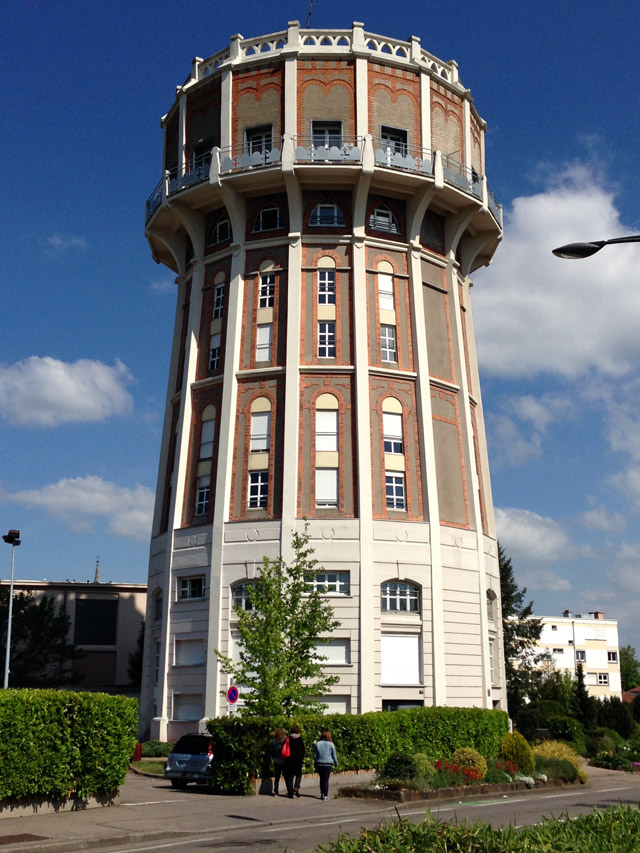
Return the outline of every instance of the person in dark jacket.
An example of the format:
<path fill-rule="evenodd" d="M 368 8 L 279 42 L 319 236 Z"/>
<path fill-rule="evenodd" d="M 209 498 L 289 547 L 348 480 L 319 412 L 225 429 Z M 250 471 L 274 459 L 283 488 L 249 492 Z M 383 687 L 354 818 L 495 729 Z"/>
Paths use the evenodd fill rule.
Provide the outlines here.
<path fill-rule="evenodd" d="M 271 744 L 271 753 L 274 765 L 274 783 L 273 796 L 278 795 L 280 777 L 284 775 L 285 767 L 287 763 L 287 759 L 282 756 L 282 748 L 287 737 L 286 730 L 282 727 L 276 731 Z M 286 784 L 286 775 L 285 782 Z"/>
<path fill-rule="evenodd" d="M 290 786 L 296 797 L 300 797 L 300 789 L 302 774 L 302 769 L 305 752 L 305 747 L 300 728 L 296 723 L 291 728 L 289 736 L 290 757 L 287 765 L 285 765 L 285 783 L 288 775 L 291 781 L 287 785 L 287 790 L 289 791 Z"/>
<path fill-rule="evenodd" d="M 325 729 L 321 733 L 320 739 L 315 743 L 314 752 L 314 762 L 316 770 L 320 777 L 320 794 L 323 801 L 328 801 L 329 780 L 332 768 L 337 766 L 338 763 L 336 750 L 329 731 Z"/>

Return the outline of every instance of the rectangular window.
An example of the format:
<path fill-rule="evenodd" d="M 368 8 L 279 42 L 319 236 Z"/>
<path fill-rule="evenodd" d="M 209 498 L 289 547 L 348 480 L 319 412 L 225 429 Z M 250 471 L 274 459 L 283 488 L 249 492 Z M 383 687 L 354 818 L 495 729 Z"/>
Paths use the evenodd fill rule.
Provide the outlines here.
<path fill-rule="evenodd" d="M 575 658 L 577 662 L 586 662 L 586 651 L 584 650 L 576 650 L 575 653 Z"/>
<path fill-rule="evenodd" d="M 405 482 L 404 475 L 400 473 L 391 474 L 387 473 L 385 477 L 386 504 L 387 509 L 398 510 L 406 510 L 405 487 Z"/>
<path fill-rule="evenodd" d="M 202 422 L 201 431 L 201 439 L 199 460 L 211 459 L 213 455 L 213 450 L 215 426 L 215 419 L 210 419 Z"/>
<path fill-rule="evenodd" d="M 115 645 L 117 634 L 118 598 L 109 598 L 107 599 L 77 599 L 75 609 L 75 620 L 74 643 L 81 646 L 96 645 Z"/>
<path fill-rule="evenodd" d="M 311 121 L 312 129 L 312 143 L 315 148 L 324 147 L 342 147 L 342 121 Z"/>
<path fill-rule="evenodd" d="M 553 648 L 553 654 L 559 655 L 564 653 L 564 649 L 562 648 Z"/>
<path fill-rule="evenodd" d="M 378 286 L 379 306 L 380 310 L 394 310 L 394 289 L 393 276 L 389 274 L 378 273 Z"/>
<path fill-rule="evenodd" d="M 212 316 L 213 319 L 218 319 L 222 317 L 224 304 L 224 292 L 225 288 L 224 283 L 215 286 L 214 291 L 213 313 Z"/>
<path fill-rule="evenodd" d="M 260 279 L 259 298 L 259 307 L 262 308 L 273 307 L 274 303 L 275 289 L 275 273 L 262 274 Z"/>
<path fill-rule="evenodd" d="M 336 274 L 335 270 L 329 269 L 320 269 L 318 272 L 318 304 L 323 305 L 335 305 L 336 301 Z"/>
<path fill-rule="evenodd" d="M 163 615 L 163 597 L 161 594 L 155 596 L 154 603 L 154 620 L 157 621 L 161 620 Z"/>
<path fill-rule="evenodd" d="M 338 507 L 338 469 L 318 468 L 316 469 L 315 488 L 315 502 L 317 507 Z"/>
<path fill-rule="evenodd" d="M 419 685 L 421 681 L 420 674 L 420 658 L 419 647 L 420 635 L 381 635 L 381 683 L 388 685 Z"/>
<path fill-rule="evenodd" d="M 272 359 L 272 324 L 261 324 L 257 326 L 256 345 L 256 362 L 270 362 Z"/>
<path fill-rule="evenodd" d="M 380 335 L 381 357 L 382 362 L 397 362 L 396 336 L 396 330 L 395 326 L 382 324 L 380 328 Z"/>
<path fill-rule="evenodd" d="M 273 134 L 272 125 L 263 125 L 245 129 L 245 148 L 248 153 L 258 152 L 263 153 L 271 151 L 273 143 Z"/>
<path fill-rule="evenodd" d="M 618 653 L 614 651 L 610 651 L 606 654 L 608 655 L 608 662 L 611 663 L 618 663 Z"/>
<path fill-rule="evenodd" d="M 323 665 L 343 665 L 351 663 L 350 648 L 350 639 L 317 639 L 315 643 L 315 650 L 317 655 L 327 659 L 322 661 Z"/>
<path fill-rule="evenodd" d="M 320 572 L 307 581 L 307 588 L 311 591 L 316 591 L 322 594 L 331 594 L 350 595 L 350 577 L 349 572 Z"/>
<path fill-rule="evenodd" d="M 211 371 L 218 370 L 220 365 L 221 333 L 216 333 L 211 336 L 210 343 L 210 348 L 208 370 Z"/>
<path fill-rule="evenodd" d="M 210 494 L 210 477 L 198 477 L 197 484 L 196 499 L 195 514 L 199 516 L 208 514 Z"/>
<path fill-rule="evenodd" d="M 251 429 L 250 452 L 264 452 L 269 450 L 270 444 L 270 436 L 271 416 L 271 412 L 257 412 L 251 414 Z"/>
<path fill-rule="evenodd" d="M 154 684 L 159 683 L 160 664 L 161 646 L 160 642 L 155 642 L 154 668 Z"/>
<path fill-rule="evenodd" d="M 318 324 L 318 358 L 336 358 L 336 326 L 335 322 L 326 322 L 320 321 Z"/>
<path fill-rule="evenodd" d="M 389 153 L 399 153 L 404 156 L 407 152 L 407 131 L 400 129 L 387 126 L 381 126 L 380 132 L 382 145 Z"/>
<path fill-rule="evenodd" d="M 383 412 L 383 423 L 384 449 L 385 453 L 399 454 L 403 454 L 402 418 L 402 414 Z"/>
<path fill-rule="evenodd" d="M 249 508 L 267 508 L 268 493 L 269 475 L 268 471 L 251 471 L 249 477 L 248 504 Z"/>
<path fill-rule="evenodd" d="M 316 451 L 338 451 L 338 410 L 316 410 Z"/>
<path fill-rule="evenodd" d="M 205 663 L 205 653 L 203 639 L 176 639 L 175 644 L 175 666 L 188 666 L 201 665 Z"/>
<path fill-rule="evenodd" d="M 194 721 L 200 720 L 204 714 L 204 706 L 202 694 L 173 694 L 173 720 Z"/>
<path fill-rule="evenodd" d="M 189 599 L 199 599 L 204 598 L 205 590 L 205 579 L 203 575 L 198 576 L 178 578 L 178 596 L 180 600 Z"/>
<path fill-rule="evenodd" d="M 598 685 L 601 686 L 608 686 L 609 684 L 609 674 L 607 673 L 598 673 Z"/>

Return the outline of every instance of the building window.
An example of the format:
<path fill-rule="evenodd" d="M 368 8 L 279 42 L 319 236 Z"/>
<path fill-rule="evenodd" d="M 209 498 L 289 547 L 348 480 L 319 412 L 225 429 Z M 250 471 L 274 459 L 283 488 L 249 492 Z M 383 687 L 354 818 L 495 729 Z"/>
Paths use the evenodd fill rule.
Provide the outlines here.
<path fill-rule="evenodd" d="M 259 324 L 257 327 L 256 342 L 256 362 L 270 362 L 272 359 L 272 324 Z"/>
<path fill-rule="evenodd" d="M 203 639 L 180 639 L 176 638 L 174 652 L 175 652 L 174 661 L 174 666 L 196 666 L 205 664 L 205 651 Z"/>
<path fill-rule="evenodd" d="M 610 651 L 607 653 L 608 657 L 608 662 L 611 663 L 617 664 L 618 662 L 618 653 L 615 651 Z"/>
<path fill-rule="evenodd" d="M 395 326 L 382 324 L 380 328 L 380 335 L 381 357 L 382 362 L 390 363 L 391 362 L 397 362 L 396 333 Z"/>
<path fill-rule="evenodd" d="M 381 611 L 392 611 L 419 612 L 419 588 L 412 583 L 396 581 L 389 581 L 381 584 Z"/>
<path fill-rule="evenodd" d="M 369 229 L 380 231 L 396 234 L 400 233 L 398 221 L 394 213 L 385 205 L 375 208 L 370 215 L 369 220 Z"/>
<path fill-rule="evenodd" d="M 495 618 L 495 602 L 497 598 L 497 595 L 493 589 L 488 589 L 486 592 L 486 599 L 487 617 L 489 621 L 493 622 Z"/>
<path fill-rule="evenodd" d="M 226 217 L 219 219 L 213 228 L 210 237 L 210 244 L 218 244 L 224 242 L 226 242 L 231 239 L 231 229 L 230 220 Z"/>
<path fill-rule="evenodd" d="M 560 655 L 564 653 L 564 649 L 562 648 L 553 648 L 553 654 L 558 655 Z"/>
<path fill-rule="evenodd" d="M 350 577 L 349 572 L 320 572 L 314 576 L 314 578 L 307 581 L 307 588 L 311 591 L 316 591 L 322 594 L 329 594 L 350 595 Z"/>
<path fill-rule="evenodd" d="M 219 369 L 220 363 L 221 337 L 221 333 L 216 333 L 211 336 L 210 343 L 209 361 L 208 368 L 209 371 L 214 371 Z"/>
<path fill-rule="evenodd" d="M 208 514 L 210 495 L 210 476 L 198 477 L 197 482 L 195 514 L 197 516 L 202 516 Z"/>
<path fill-rule="evenodd" d="M 251 425 L 250 448 L 250 452 L 265 452 L 269 450 L 270 442 L 271 412 L 267 411 L 261 411 L 251 413 Z"/>
<path fill-rule="evenodd" d="M 598 673 L 598 685 L 601 686 L 608 686 L 609 684 L 609 674 L 607 673 Z"/>
<path fill-rule="evenodd" d="M 381 639 L 381 684 L 386 685 L 421 685 L 420 647 L 421 636 L 417 634 L 397 635 L 382 634 Z"/>
<path fill-rule="evenodd" d="M 338 451 L 338 410 L 316 410 L 316 451 Z"/>
<path fill-rule="evenodd" d="M 378 273 L 377 278 L 378 282 L 379 310 L 394 310 L 394 284 L 392 275 L 384 273 Z"/>
<path fill-rule="evenodd" d="M 383 433 L 384 449 L 385 453 L 398 454 L 403 454 L 402 414 L 383 412 Z"/>
<path fill-rule="evenodd" d="M 162 619 L 163 613 L 163 598 L 162 594 L 157 594 L 154 598 L 154 621 L 158 621 Z"/>
<path fill-rule="evenodd" d="M 329 468 L 317 468 L 315 480 L 315 499 L 316 507 L 338 507 L 338 470 Z"/>
<path fill-rule="evenodd" d="M 251 599 L 251 590 L 255 588 L 256 582 L 247 581 L 235 585 L 232 589 L 232 604 L 234 608 L 244 611 L 253 611 L 253 605 Z"/>
<path fill-rule="evenodd" d="M 160 664 L 161 646 L 160 642 L 155 642 L 154 668 L 154 684 L 159 683 Z"/>
<path fill-rule="evenodd" d="M 215 285 L 214 289 L 214 295 L 212 319 L 217 319 L 221 318 L 223 314 L 225 285 L 223 283 Z"/>
<path fill-rule="evenodd" d="M 336 272 L 332 269 L 320 269 L 318 272 L 318 305 L 335 305 L 336 301 Z"/>
<path fill-rule="evenodd" d="M 398 473 L 385 473 L 385 480 L 386 502 L 387 509 L 396 510 L 406 510 L 405 489 L 405 483 L 404 474 Z"/>
<path fill-rule="evenodd" d="M 322 664 L 326 666 L 337 665 L 346 665 L 351 663 L 350 646 L 350 639 L 324 639 L 320 638 L 315 641 L 315 650 L 318 658 L 324 658 Z"/>
<path fill-rule="evenodd" d="M 331 201 L 324 201 L 317 204 L 314 208 L 310 216 L 309 223 L 310 227 L 337 227 L 345 225 L 344 215 L 336 203 Z"/>
<path fill-rule="evenodd" d="M 203 575 L 179 578 L 178 583 L 178 596 L 180 600 L 191 599 L 199 599 L 204 598 L 205 592 L 205 579 Z"/>
<path fill-rule="evenodd" d="M 262 274 L 260 279 L 259 298 L 259 308 L 264 308 L 273 307 L 275 294 L 275 272 Z"/>
<path fill-rule="evenodd" d="M 318 358 L 336 358 L 336 326 L 335 322 L 328 322 L 320 321 L 318 324 Z"/>
<path fill-rule="evenodd" d="M 273 132 L 272 125 L 263 125 L 245 129 L 245 148 L 248 154 L 256 152 L 263 153 L 271 151 L 273 144 Z"/>
<path fill-rule="evenodd" d="M 557 625 L 552 625 L 551 628 L 552 631 L 557 631 Z"/>
<path fill-rule="evenodd" d="M 214 437 L 215 429 L 215 419 L 202 420 L 201 431 L 201 438 L 199 459 L 202 460 L 212 458 L 213 454 Z"/>
<path fill-rule="evenodd" d="M 586 662 L 586 651 L 584 650 L 576 650 L 575 653 L 575 658 L 577 662 Z"/>
<path fill-rule="evenodd" d="M 381 126 L 380 132 L 382 147 L 390 153 L 399 153 L 406 156 L 408 147 L 407 142 L 408 138 L 406 130 L 385 126 Z"/>
<path fill-rule="evenodd" d="M 118 598 L 101 599 L 76 599 L 75 616 L 74 643 L 81 646 L 98 645 L 116 645 L 117 634 Z"/>
<path fill-rule="evenodd" d="M 271 203 L 261 208 L 254 221 L 253 232 L 263 232 L 280 229 L 284 227 L 282 214 L 279 208 L 275 205 Z"/>
<path fill-rule="evenodd" d="M 341 148 L 343 143 L 342 138 L 342 122 L 338 121 L 311 121 L 311 127 L 312 143 L 315 148 L 324 147 L 336 147 Z"/>
<path fill-rule="evenodd" d="M 259 508 L 263 509 L 267 507 L 269 476 L 268 471 L 250 471 L 249 477 L 248 504 L 249 508 Z"/>

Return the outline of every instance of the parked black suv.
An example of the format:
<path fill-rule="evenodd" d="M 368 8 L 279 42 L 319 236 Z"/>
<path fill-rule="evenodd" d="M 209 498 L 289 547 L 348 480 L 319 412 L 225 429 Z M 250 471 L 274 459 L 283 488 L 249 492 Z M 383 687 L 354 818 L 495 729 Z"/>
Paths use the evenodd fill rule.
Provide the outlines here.
<path fill-rule="evenodd" d="M 199 784 L 207 784 L 209 777 L 209 772 L 213 756 L 211 735 L 193 733 L 184 735 L 179 739 L 168 756 L 164 774 L 164 779 L 169 779 L 173 788 L 185 788 L 189 782 L 195 782 Z"/>

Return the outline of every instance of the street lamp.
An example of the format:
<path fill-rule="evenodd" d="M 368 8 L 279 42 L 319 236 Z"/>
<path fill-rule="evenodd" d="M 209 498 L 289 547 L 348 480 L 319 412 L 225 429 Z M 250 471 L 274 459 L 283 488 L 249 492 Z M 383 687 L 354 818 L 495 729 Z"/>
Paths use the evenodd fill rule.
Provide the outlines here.
<path fill-rule="evenodd" d="M 609 240 L 575 243 L 568 244 L 552 250 L 553 254 L 558 257 L 568 259 L 576 259 L 588 257 L 594 254 L 606 245 L 612 244 L 640 242 L 640 235 L 626 236 L 628 237 L 614 238 Z"/>
<path fill-rule="evenodd" d="M 3 541 L 12 546 L 11 574 L 8 609 L 7 632 L 4 679 L 3 689 L 8 689 L 11 636 L 12 612 L 13 596 L 14 574 L 15 547 L 21 545 L 20 530 L 11 529 L 7 534 L 2 536 Z"/>

